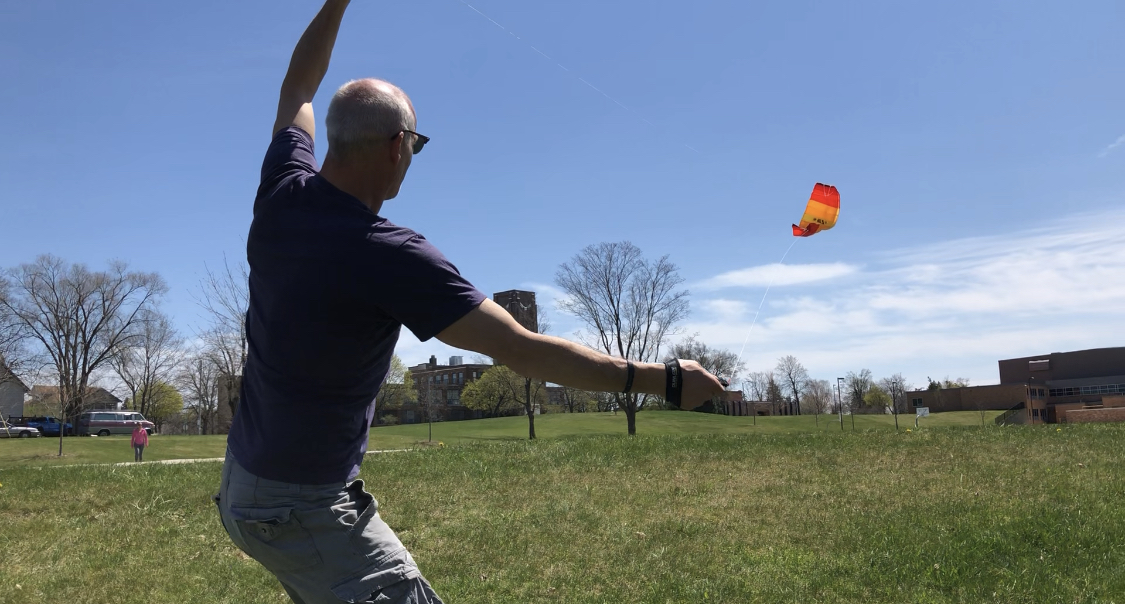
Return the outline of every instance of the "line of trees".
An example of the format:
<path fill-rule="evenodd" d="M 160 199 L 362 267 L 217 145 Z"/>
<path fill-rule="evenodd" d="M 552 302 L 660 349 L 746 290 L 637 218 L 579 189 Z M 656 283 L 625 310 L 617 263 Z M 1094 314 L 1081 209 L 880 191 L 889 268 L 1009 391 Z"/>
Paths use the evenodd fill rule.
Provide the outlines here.
<path fill-rule="evenodd" d="M 111 261 L 101 270 L 48 254 L 0 272 L 0 381 L 18 380 L 25 384 L 46 384 L 28 404 L 27 413 L 57 416 L 72 424 L 101 390 L 110 391 L 161 428 L 195 424 L 195 432 L 212 433 L 218 429 L 219 404 L 237 405 L 238 379 L 246 360 L 245 311 L 248 304 L 248 272 L 243 264 L 216 272 L 209 268 L 193 294 L 207 319 L 190 340 L 178 331 L 160 306 L 169 289 L 159 273 L 133 270 L 125 262 Z"/>

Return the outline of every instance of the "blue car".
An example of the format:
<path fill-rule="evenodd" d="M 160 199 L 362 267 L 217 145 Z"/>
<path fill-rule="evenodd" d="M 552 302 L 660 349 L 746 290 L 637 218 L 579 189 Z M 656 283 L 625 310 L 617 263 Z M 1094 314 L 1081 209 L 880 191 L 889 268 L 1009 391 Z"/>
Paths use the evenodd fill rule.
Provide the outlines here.
<path fill-rule="evenodd" d="M 13 424 L 21 425 L 35 428 L 44 436 L 59 436 L 61 423 L 58 418 L 49 416 L 37 416 L 35 417 L 18 417 L 9 418 Z M 73 436 L 75 432 L 72 424 L 68 422 L 65 426 L 67 436 Z"/>

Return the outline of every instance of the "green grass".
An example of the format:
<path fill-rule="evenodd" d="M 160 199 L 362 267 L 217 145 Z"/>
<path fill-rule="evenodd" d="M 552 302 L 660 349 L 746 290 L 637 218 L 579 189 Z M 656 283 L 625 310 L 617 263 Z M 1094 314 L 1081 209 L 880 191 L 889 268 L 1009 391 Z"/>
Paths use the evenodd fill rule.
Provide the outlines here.
<path fill-rule="evenodd" d="M 1049 602 L 1125 603 L 1125 474 L 1119 470 L 1125 425 L 929 427 L 907 433 L 885 428 L 841 431 L 786 428 L 761 432 L 657 434 L 656 419 L 639 422 L 639 438 L 605 435 L 588 437 L 478 442 L 368 457 L 361 476 L 439 593 L 451 604 L 510 602 L 777 602 L 862 603 Z M 86 466 L 37 469 L 16 466 L 0 472 L 0 602 L 247 602 L 286 602 L 272 576 L 237 551 L 221 529 L 209 498 L 217 487 L 219 463 L 181 465 Z"/>
<path fill-rule="evenodd" d="M 792 432 L 841 431 L 836 416 L 740 417 L 729 417 L 710 414 L 658 411 L 644 411 L 637 416 L 638 435 L 728 434 L 772 434 Z M 0 439 L 0 468 L 13 467 L 133 462 L 133 452 L 128 434 L 108 437 L 80 437 L 63 439 L 63 457 L 58 456 L 58 438 L 16 439 Z M 527 417 L 506 417 L 462 422 L 440 422 L 433 424 L 433 441 L 451 445 L 481 442 L 526 440 L 528 433 Z M 537 438 L 550 439 L 580 436 L 626 434 L 626 421 L 623 413 L 591 413 L 587 414 L 552 414 L 536 417 Z M 227 438 L 222 435 L 196 436 L 158 436 L 152 436 L 143 456 L 146 461 L 223 457 Z M 368 451 L 411 448 L 429 439 L 427 423 L 374 428 L 371 432 Z M 982 416 L 977 412 L 952 412 L 937 414 L 921 419 L 921 426 L 932 427 L 980 425 Z M 857 415 L 855 419 L 855 430 L 878 429 L 894 431 L 893 416 Z M 913 416 L 901 415 L 899 419 L 900 429 L 913 428 Z M 852 431 L 852 417 L 844 416 L 844 431 Z M 990 425 L 999 412 L 988 411 L 984 420 Z"/>

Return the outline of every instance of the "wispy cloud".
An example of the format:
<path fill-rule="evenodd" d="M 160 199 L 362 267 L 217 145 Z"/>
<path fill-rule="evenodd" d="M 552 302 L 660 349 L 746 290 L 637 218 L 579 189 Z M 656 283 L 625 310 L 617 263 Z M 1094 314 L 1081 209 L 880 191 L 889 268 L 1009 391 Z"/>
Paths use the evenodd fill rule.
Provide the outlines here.
<path fill-rule="evenodd" d="M 1105 157 L 1116 148 L 1124 144 L 1125 144 L 1125 135 L 1122 135 L 1114 142 L 1109 145 L 1099 153 L 1098 157 Z"/>
<path fill-rule="evenodd" d="M 751 369 L 770 369 L 781 355 L 794 354 L 815 374 L 822 377 L 866 367 L 881 375 L 902 371 L 918 384 L 927 376 L 964 375 L 979 383 L 995 382 L 997 359 L 1063 350 L 1122 345 L 1120 334 L 1125 332 L 1125 230 L 1118 229 L 1125 211 L 1105 218 L 1074 217 L 1056 222 L 1053 226 L 996 236 L 958 240 L 888 252 L 868 270 L 854 272 L 845 283 L 794 291 L 778 290 L 768 298 L 743 356 Z M 698 332 L 705 342 L 738 351 L 746 337 L 757 305 L 734 307 L 727 296 L 713 304 L 695 302 L 699 312 L 685 331 Z"/>
<path fill-rule="evenodd" d="M 779 264 L 778 263 L 751 267 L 727 272 L 705 280 L 694 286 L 693 289 L 706 290 L 713 290 L 731 287 L 762 287 L 795 285 L 828 280 L 850 274 L 860 270 L 857 266 L 841 263 L 807 264 Z"/>

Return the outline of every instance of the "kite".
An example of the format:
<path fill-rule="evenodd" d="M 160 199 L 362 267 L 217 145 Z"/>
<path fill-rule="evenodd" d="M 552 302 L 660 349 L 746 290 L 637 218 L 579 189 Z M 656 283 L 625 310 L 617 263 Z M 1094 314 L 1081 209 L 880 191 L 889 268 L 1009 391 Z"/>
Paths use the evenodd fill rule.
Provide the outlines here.
<path fill-rule="evenodd" d="M 799 225 L 792 225 L 793 235 L 797 237 L 808 237 L 820 231 L 831 229 L 836 223 L 840 209 L 840 195 L 835 186 L 817 183 L 814 187 L 806 208 Z"/>

